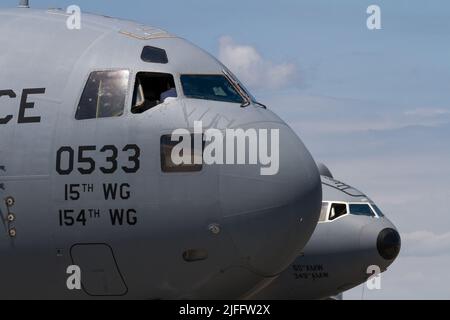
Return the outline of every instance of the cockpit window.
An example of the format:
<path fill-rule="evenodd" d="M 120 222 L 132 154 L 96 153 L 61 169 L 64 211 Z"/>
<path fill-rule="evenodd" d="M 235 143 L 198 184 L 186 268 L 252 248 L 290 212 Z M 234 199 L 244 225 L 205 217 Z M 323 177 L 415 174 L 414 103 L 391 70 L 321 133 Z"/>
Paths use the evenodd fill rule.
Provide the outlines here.
<path fill-rule="evenodd" d="M 243 104 L 245 102 L 243 98 L 226 77 L 225 75 L 181 75 L 181 82 L 183 87 L 184 95 L 188 98 L 208 100 Z"/>
<path fill-rule="evenodd" d="M 384 217 L 384 215 L 382 211 L 380 210 L 378 206 L 372 204 L 372 206 L 375 211 L 379 217 Z"/>
<path fill-rule="evenodd" d="M 195 148 L 195 136 L 196 135 L 192 134 L 187 137 L 183 136 L 177 141 L 172 141 L 172 135 L 165 135 L 161 136 L 161 146 L 160 150 L 161 162 L 161 170 L 166 173 L 187 172 L 194 172 L 201 171 L 203 167 L 203 152 L 204 146 L 203 137 L 198 137 L 202 143 L 202 147 Z M 190 155 L 187 155 L 188 163 L 184 163 L 178 164 L 174 163 L 172 157 L 172 153 L 174 149 L 180 142 L 184 142 L 184 139 L 190 139 L 189 143 L 190 147 Z M 180 157 L 183 157 L 183 154 L 179 154 Z M 185 150 L 183 150 L 179 153 L 181 153 Z"/>
<path fill-rule="evenodd" d="M 149 46 L 145 46 L 141 54 L 141 59 L 146 62 L 155 63 L 166 64 L 168 63 L 168 59 L 167 54 L 165 50 L 160 48 Z"/>
<path fill-rule="evenodd" d="M 350 214 L 355 215 L 365 216 L 374 217 L 375 215 L 371 208 L 366 204 L 350 204 L 349 206 L 350 210 Z"/>
<path fill-rule="evenodd" d="M 139 72 L 136 77 L 132 106 L 132 113 L 142 113 L 164 102 L 169 98 L 177 98 L 177 91 L 175 85 L 174 78 L 171 74 L 159 73 Z"/>
<path fill-rule="evenodd" d="M 91 73 L 83 91 L 76 113 L 75 118 L 79 120 L 113 117 L 117 117 L 123 114 L 128 88 L 130 72 L 127 70 L 117 70 L 115 71 L 97 71 Z"/>
<path fill-rule="evenodd" d="M 243 84 L 230 70 L 226 69 L 225 71 L 224 69 L 224 74 L 229 77 L 239 86 L 240 90 L 244 92 L 250 99 L 252 102 L 257 103 L 258 103 L 256 99 L 250 92 Z"/>
<path fill-rule="evenodd" d="M 328 206 L 329 206 L 328 202 L 323 202 L 322 205 L 319 221 L 322 222 L 326 220 L 328 211 Z"/>
<path fill-rule="evenodd" d="M 346 204 L 336 203 L 332 203 L 330 212 L 329 217 L 329 221 L 334 220 L 341 216 L 347 214 L 347 206 Z"/>

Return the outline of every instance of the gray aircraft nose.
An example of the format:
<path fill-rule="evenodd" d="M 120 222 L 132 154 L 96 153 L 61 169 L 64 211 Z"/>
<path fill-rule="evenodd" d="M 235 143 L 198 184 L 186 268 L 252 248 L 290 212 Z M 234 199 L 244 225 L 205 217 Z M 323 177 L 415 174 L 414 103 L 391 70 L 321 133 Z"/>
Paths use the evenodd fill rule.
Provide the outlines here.
<path fill-rule="evenodd" d="M 238 165 L 221 167 L 220 183 L 220 199 L 224 222 L 227 230 L 234 242 L 238 258 L 238 264 L 261 276 L 271 276 L 282 272 L 299 254 L 311 236 L 318 222 L 322 198 L 321 182 L 316 164 L 308 151 L 296 134 L 286 124 L 279 122 L 260 122 L 246 125 L 243 129 L 251 128 L 262 129 L 279 129 L 279 169 L 277 174 L 271 175 L 261 175 L 261 165 L 242 166 Z M 270 145 L 269 150 L 274 149 Z"/>
<path fill-rule="evenodd" d="M 394 229 L 390 228 L 386 228 L 379 233 L 377 240 L 377 246 L 378 252 L 380 256 L 387 260 L 394 260 L 398 255 L 400 251 L 401 245 L 401 239 L 399 233 Z"/>
<path fill-rule="evenodd" d="M 401 247 L 401 238 L 395 226 L 385 217 L 374 220 L 363 228 L 361 234 L 361 248 L 365 254 L 368 265 L 377 265 L 384 271 L 388 266 L 392 264 L 399 254 Z"/>

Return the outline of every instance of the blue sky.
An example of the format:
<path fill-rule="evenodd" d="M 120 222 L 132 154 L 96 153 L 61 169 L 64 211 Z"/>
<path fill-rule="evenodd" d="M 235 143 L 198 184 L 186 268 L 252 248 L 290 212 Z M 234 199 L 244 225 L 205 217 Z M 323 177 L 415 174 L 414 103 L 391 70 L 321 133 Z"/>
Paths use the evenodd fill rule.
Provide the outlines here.
<path fill-rule="evenodd" d="M 125 18 L 160 27 L 188 39 L 220 58 L 245 81 L 258 97 L 291 125 L 311 150 L 315 158 L 326 163 L 337 177 L 365 192 L 375 200 L 402 232 L 403 248 L 400 258 L 383 277 L 382 291 L 363 291 L 361 287 L 347 293 L 346 298 L 387 299 L 433 298 L 449 300 L 450 266 L 450 212 L 448 204 L 450 197 L 450 21 L 450 2 L 444 0 L 422 1 L 309 0 L 247 1 L 227 0 L 152 1 L 144 0 L 127 1 L 87 0 L 68 1 L 30 0 L 32 7 L 63 7 L 76 3 L 82 10 Z M 366 26 L 366 8 L 374 3 L 381 7 L 382 30 L 369 31 Z M 17 0 L 3 0 L 1 6 L 16 6 Z"/>

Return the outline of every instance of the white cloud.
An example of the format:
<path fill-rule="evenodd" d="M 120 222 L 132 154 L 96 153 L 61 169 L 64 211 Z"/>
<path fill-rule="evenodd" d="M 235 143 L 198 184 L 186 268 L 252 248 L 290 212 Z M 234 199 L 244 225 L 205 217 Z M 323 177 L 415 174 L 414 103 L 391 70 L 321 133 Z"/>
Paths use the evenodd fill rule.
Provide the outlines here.
<path fill-rule="evenodd" d="M 402 234 L 402 239 L 405 245 L 404 246 L 403 255 L 408 256 L 429 256 L 450 255 L 450 232 L 442 234 L 438 234 L 428 231 L 417 231 L 410 233 L 406 234 Z"/>
<path fill-rule="evenodd" d="M 372 131 L 387 131 L 405 129 L 417 126 L 425 128 L 432 128 L 447 124 L 450 120 L 450 111 L 438 108 L 418 108 L 405 111 L 401 105 L 374 102 L 369 100 L 354 99 L 343 97 L 338 97 L 315 95 L 297 90 L 292 90 L 269 94 L 265 97 L 257 97 L 283 118 L 297 131 L 307 135 L 316 134 L 328 135 L 333 134 L 354 134 Z"/>
<path fill-rule="evenodd" d="M 242 45 L 235 43 L 231 37 L 225 36 L 220 39 L 219 55 L 219 59 L 247 85 L 253 88 L 274 89 L 288 85 L 294 77 L 296 72 L 296 65 L 287 63 L 276 64 L 264 59 L 260 53 L 253 47 L 248 45 Z"/>
<path fill-rule="evenodd" d="M 422 122 L 414 121 L 404 121 L 400 118 L 394 118 L 364 119 L 355 119 L 350 117 L 346 119 L 337 119 L 310 121 L 306 121 L 304 120 L 291 123 L 293 127 L 309 134 L 344 134 L 359 133 L 371 131 L 387 131 L 407 128 L 413 126 L 434 127 L 446 122 L 444 121 L 420 121 Z"/>
<path fill-rule="evenodd" d="M 409 116 L 426 117 L 437 117 L 441 116 L 450 115 L 450 110 L 443 109 L 437 108 L 417 108 L 419 109 L 409 110 L 405 112 L 405 115 Z"/>

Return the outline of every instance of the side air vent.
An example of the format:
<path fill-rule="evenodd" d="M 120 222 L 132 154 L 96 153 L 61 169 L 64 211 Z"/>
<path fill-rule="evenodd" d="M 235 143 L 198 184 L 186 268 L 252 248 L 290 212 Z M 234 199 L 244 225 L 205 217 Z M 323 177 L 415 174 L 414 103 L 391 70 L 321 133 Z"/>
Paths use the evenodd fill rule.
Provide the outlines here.
<path fill-rule="evenodd" d="M 141 56 L 141 59 L 146 62 L 153 63 L 167 64 L 168 63 L 168 59 L 167 54 L 165 50 L 160 48 L 149 46 L 145 46 L 143 49 Z"/>
<path fill-rule="evenodd" d="M 208 253 L 206 250 L 200 249 L 192 249 L 185 251 L 183 254 L 183 259 L 187 262 L 193 262 L 205 260 L 208 258 Z"/>

